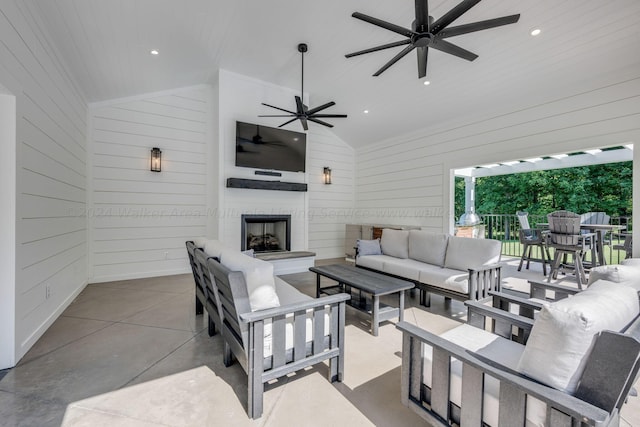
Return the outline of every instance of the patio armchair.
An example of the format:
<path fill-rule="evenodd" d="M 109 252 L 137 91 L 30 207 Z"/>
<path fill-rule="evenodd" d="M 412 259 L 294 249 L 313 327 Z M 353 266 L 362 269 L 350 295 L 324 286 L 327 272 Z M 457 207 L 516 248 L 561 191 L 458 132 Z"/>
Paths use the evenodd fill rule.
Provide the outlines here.
<path fill-rule="evenodd" d="M 619 412 L 635 381 L 640 367 L 640 320 L 637 293 L 628 286 L 601 281 L 571 298 L 545 306 L 543 315 L 534 320 L 473 301 L 468 301 L 469 321 L 439 336 L 406 322 L 399 322 L 397 328 L 403 332 L 401 380 L 401 401 L 433 425 L 488 426 L 520 426 L 529 425 L 562 426 L 619 426 Z M 528 331 L 527 339 L 517 342 L 512 341 L 513 327 Z M 488 322 L 491 330 L 484 330 Z"/>
<path fill-rule="evenodd" d="M 542 263 L 543 274 L 546 276 L 546 264 L 550 262 L 548 251 L 546 244 L 546 236 L 547 232 L 539 229 L 532 229 L 529 224 L 528 217 L 528 213 L 523 211 L 518 211 L 516 214 L 520 223 L 519 238 L 520 243 L 522 246 L 522 253 L 518 269 L 520 272 L 524 262 L 526 259 L 526 269 L 529 269 L 530 261 L 538 261 Z M 541 258 L 536 258 L 532 257 L 532 250 L 538 246 Z"/>
<path fill-rule="evenodd" d="M 270 264 L 241 254 L 234 254 L 226 250 L 220 256 L 220 261 L 212 256 L 205 261 L 212 280 L 207 283 L 210 293 L 214 294 L 221 320 L 220 330 L 224 341 L 223 360 L 225 366 L 230 366 L 236 359 L 247 374 L 247 411 L 251 420 L 262 416 L 264 384 L 305 368 L 327 361 L 329 382 L 342 381 L 344 369 L 344 347 L 345 303 L 351 296 L 342 293 L 316 298 L 302 294 L 289 284 L 277 277 L 272 276 L 273 268 L 263 268 L 255 263 Z M 271 300 L 271 291 L 265 283 L 269 269 L 275 286 L 276 300 Z M 230 265 L 241 263 L 240 269 L 229 269 L 225 264 Z"/>
<path fill-rule="evenodd" d="M 587 250 L 594 252 L 595 244 L 595 233 L 582 233 L 580 227 L 581 223 L 581 219 L 579 215 L 572 212 L 562 210 L 548 214 L 549 232 L 549 246 L 555 248 L 554 259 L 551 271 L 547 280 L 556 279 L 560 267 L 567 267 L 566 260 L 568 254 L 573 257 L 574 271 L 579 288 L 582 289 L 582 285 L 587 283 L 586 274 L 583 263 L 583 258 Z"/>

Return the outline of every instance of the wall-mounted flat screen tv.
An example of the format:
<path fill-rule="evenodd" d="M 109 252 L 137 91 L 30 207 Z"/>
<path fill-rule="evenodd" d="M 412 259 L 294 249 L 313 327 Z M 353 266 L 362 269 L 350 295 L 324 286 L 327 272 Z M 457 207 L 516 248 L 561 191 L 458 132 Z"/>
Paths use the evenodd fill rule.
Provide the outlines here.
<path fill-rule="evenodd" d="M 305 172 L 306 142 L 306 134 L 282 129 L 236 121 L 236 166 L 260 169 L 265 169 L 282 171 Z"/>

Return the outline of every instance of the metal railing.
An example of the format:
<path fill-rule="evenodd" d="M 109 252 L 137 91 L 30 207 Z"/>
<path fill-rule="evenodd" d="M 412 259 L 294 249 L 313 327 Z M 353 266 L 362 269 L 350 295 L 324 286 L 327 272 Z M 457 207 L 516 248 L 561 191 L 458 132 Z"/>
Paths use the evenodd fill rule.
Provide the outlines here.
<path fill-rule="evenodd" d="M 502 241 L 502 254 L 505 255 L 519 257 L 522 255 L 522 246 L 519 240 L 519 234 L 520 226 L 518 218 L 515 214 L 479 214 L 485 226 L 485 237 Z M 624 243 L 624 237 L 619 233 L 608 233 L 605 238 L 604 250 L 606 262 L 610 264 L 614 264 L 624 258 L 624 251 L 612 250 L 613 245 Z M 630 232 L 632 229 L 632 217 L 626 216 L 621 217 L 611 217 L 610 224 L 626 226 L 624 232 Z M 531 228 L 536 228 L 538 223 L 547 223 L 547 219 L 546 215 L 529 215 L 528 219 Z"/>

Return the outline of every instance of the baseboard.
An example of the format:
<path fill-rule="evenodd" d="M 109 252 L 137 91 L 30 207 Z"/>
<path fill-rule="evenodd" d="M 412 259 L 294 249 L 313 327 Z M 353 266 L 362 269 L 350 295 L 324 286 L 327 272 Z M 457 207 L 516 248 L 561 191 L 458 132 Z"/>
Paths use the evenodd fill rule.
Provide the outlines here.
<path fill-rule="evenodd" d="M 20 360 L 38 340 L 59 317 L 85 288 L 89 282 L 84 281 L 77 289 L 73 291 L 43 323 L 30 335 L 21 343 L 18 351 L 20 352 L 16 356 L 16 364 L 18 364 Z"/>
<path fill-rule="evenodd" d="M 110 275 L 106 276 L 100 276 L 94 277 L 90 279 L 89 283 L 101 283 L 114 281 L 127 280 L 139 279 L 144 278 L 165 276 L 183 274 L 192 273 L 189 267 L 185 268 L 175 269 L 157 271 L 149 272 L 145 272 Z"/>

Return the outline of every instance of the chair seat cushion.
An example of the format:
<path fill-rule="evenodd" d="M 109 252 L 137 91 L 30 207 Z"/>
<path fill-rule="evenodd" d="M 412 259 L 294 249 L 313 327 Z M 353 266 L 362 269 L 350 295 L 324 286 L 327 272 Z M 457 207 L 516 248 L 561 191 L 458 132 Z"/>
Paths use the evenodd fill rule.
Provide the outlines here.
<path fill-rule="evenodd" d="M 551 387 L 573 394 L 576 389 L 584 367 L 585 360 L 596 334 L 603 330 L 621 331 L 632 322 L 640 310 L 637 291 L 629 286 L 600 280 L 574 296 L 544 305 L 537 317 L 518 366 L 518 371 Z"/>
<path fill-rule="evenodd" d="M 314 298 L 301 292 L 293 286 L 275 275 L 274 282 L 278 300 L 281 306 L 314 300 Z M 264 357 L 270 357 L 273 353 L 273 342 L 272 323 L 270 319 L 266 319 L 264 327 Z M 293 349 L 294 330 L 294 321 L 293 314 L 286 316 L 285 333 L 285 349 L 289 350 Z M 305 323 L 305 335 L 307 344 L 312 341 L 313 321 L 313 310 L 307 311 L 307 317 Z M 326 337 L 329 333 L 329 318 L 328 313 L 324 313 L 324 334 Z"/>
<path fill-rule="evenodd" d="M 479 355 L 495 362 L 511 370 L 515 370 L 524 348 L 522 345 L 467 324 L 462 324 L 440 335 L 447 340 Z M 490 426 L 498 427 L 499 411 L 499 392 L 500 382 L 493 377 L 484 376 L 483 422 Z M 462 404 L 462 363 L 456 359 L 452 359 L 450 371 L 450 389 L 449 400 L 458 406 Z M 546 404 L 530 396 L 527 399 L 526 411 L 527 425 L 543 426 L 546 413 Z M 431 388 L 432 380 L 432 366 L 433 354 L 432 347 L 425 345 L 423 355 L 424 365 L 423 372 L 425 385 Z"/>
<path fill-rule="evenodd" d="M 426 267 L 425 263 L 410 259 L 400 259 L 391 257 L 383 261 L 383 272 L 411 280 L 418 281 L 420 270 Z"/>

